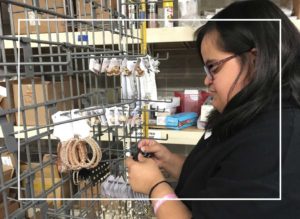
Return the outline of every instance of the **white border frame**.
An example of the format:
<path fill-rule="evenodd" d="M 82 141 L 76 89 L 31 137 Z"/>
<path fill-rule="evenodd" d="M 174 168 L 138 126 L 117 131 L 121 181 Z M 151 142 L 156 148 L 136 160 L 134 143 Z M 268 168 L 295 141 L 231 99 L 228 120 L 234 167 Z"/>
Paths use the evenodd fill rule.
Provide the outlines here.
<path fill-rule="evenodd" d="M 281 59 L 282 23 L 281 19 L 169 19 L 169 21 L 208 21 L 279 21 L 279 100 L 279 152 L 279 198 L 181 198 L 177 199 L 171 198 L 165 199 L 168 200 L 196 201 L 262 201 L 281 201 L 282 199 L 282 148 L 282 108 L 282 93 L 281 86 L 282 82 L 281 75 L 282 74 L 281 69 L 282 61 Z M 30 201 L 34 200 L 49 201 L 57 201 L 61 200 L 68 201 L 82 201 L 89 200 L 87 201 L 96 200 L 122 200 L 126 201 L 149 200 L 161 200 L 161 198 L 21 198 L 20 175 L 19 160 L 20 162 L 20 129 L 18 129 L 18 171 L 17 175 L 18 181 L 18 200 L 24 201 L 26 200 Z M 166 21 L 166 19 L 18 19 L 18 33 L 20 33 L 20 23 L 24 21 L 36 21 L 40 22 L 47 21 L 134 21 Z M 20 124 L 20 85 L 21 87 L 20 78 L 20 35 L 18 35 L 18 69 L 18 109 L 18 124 Z"/>

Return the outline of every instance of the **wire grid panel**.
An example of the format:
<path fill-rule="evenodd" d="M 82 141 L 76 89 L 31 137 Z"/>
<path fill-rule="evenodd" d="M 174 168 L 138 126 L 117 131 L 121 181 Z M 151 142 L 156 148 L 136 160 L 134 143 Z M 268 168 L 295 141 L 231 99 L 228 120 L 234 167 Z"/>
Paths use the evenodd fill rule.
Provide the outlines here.
<path fill-rule="evenodd" d="M 5 106 L 1 101 L 0 119 L 2 135 L 2 144 L 0 151 L 2 160 L 0 164 L 1 202 L 4 218 L 36 218 L 40 215 L 45 218 L 55 215 L 63 214 L 81 217 L 86 217 L 86 208 L 78 208 L 84 210 L 74 213 L 78 206 L 84 204 L 89 208 L 95 204 L 100 204 L 96 201 L 74 201 L 75 198 L 91 198 L 100 197 L 99 184 L 94 185 L 83 182 L 76 186 L 72 183 L 72 175 L 68 173 L 60 175 L 57 169 L 57 148 L 58 140 L 52 136 L 55 125 L 51 119 L 51 115 L 58 111 L 69 111 L 76 108 L 82 112 L 88 112 L 113 106 L 124 106 L 126 102 L 120 100 L 120 79 L 116 76 L 110 77 L 105 74 L 94 74 L 89 69 L 89 59 L 93 57 L 100 59 L 116 57 L 120 58 L 140 56 L 140 40 L 138 22 L 131 22 L 106 20 L 102 19 L 118 17 L 117 8 L 112 1 L 69 1 L 59 0 L 53 1 L 21 0 L 17 1 L 1 1 L 1 7 L 7 8 L 8 16 L 3 19 L 2 10 L 0 19 L 1 69 L 2 86 L 5 92 Z M 139 137 L 131 138 L 123 128 L 109 127 L 102 127 L 100 123 L 92 125 L 91 132 L 92 136 L 101 145 L 102 151 L 106 156 L 103 160 L 109 162 L 112 171 L 125 172 L 122 162 L 125 153 L 124 149 L 125 139 L 129 137 L 129 144 L 136 142 Z M 88 119 L 97 117 L 101 114 L 90 114 L 86 113 L 84 118 Z M 8 20 L 10 29 L 4 25 Z M 92 18 L 101 20 L 86 20 Z M 17 151 L 20 157 L 18 163 Z M 17 139 L 20 140 L 18 149 Z M 21 190 L 18 194 L 18 185 Z"/>

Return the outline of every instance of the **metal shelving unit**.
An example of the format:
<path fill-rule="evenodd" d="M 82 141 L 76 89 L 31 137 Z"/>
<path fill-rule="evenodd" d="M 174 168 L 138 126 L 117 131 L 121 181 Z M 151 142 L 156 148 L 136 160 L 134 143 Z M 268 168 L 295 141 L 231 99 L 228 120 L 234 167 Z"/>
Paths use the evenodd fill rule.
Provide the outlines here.
<path fill-rule="evenodd" d="M 81 180 L 77 186 L 74 182 L 74 170 L 62 174 L 58 170 L 58 141 L 53 136 L 53 128 L 83 120 L 89 122 L 89 134 L 98 144 L 102 152 L 102 159 L 98 165 L 100 169 L 108 166 L 106 175 L 122 176 L 126 183 L 126 172 L 123 161 L 127 153 L 135 154 L 137 149 L 136 143 L 142 136 L 137 133 L 144 125 L 140 122 L 130 126 L 123 121 L 116 125 L 103 125 L 101 120 L 106 108 L 117 107 L 121 113 L 130 114 L 135 108 L 141 116 L 141 96 L 136 96 L 128 100 L 122 99 L 120 75 L 96 74 L 89 70 L 90 59 L 104 60 L 112 58 L 134 60 L 146 56 L 141 46 L 143 36 L 139 28 L 139 21 L 109 20 L 104 19 L 119 18 L 118 3 L 111 0 L 76 1 L 72 0 L 0 0 L 1 5 L 0 20 L 0 66 L 3 91 L 0 113 L 1 139 L 0 153 L 2 160 L 0 164 L 0 216 L 4 218 L 119 218 L 141 218 L 150 217 L 152 213 L 149 208 L 144 207 L 147 202 L 135 201 L 101 201 L 93 198 L 115 197 L 105 195 L 101 187 L 102 179 L 91 180 L 93 176 L 89 171 L 89 181 Z M 51 120 L 51 116 L 62 110 L 69 119 L 59 122 Z M 78 109 L 81 118 L 72 117 L 71 109 Z M 16 21 L 23 18 L 32 20 L 22 21 L 18 30 Z M 77 171 L 82 179 L 86 175 Z M 137 198 L 143 198 L 139 194 L 135 194 Z M 161 135 L 160 140 L 167 139 Z M 91 18 L 99 21 L 86 20 Z M 88 155 L 92 150 L 86 150 Z M 116 181 L 114 186 L 120 182 Z"/>

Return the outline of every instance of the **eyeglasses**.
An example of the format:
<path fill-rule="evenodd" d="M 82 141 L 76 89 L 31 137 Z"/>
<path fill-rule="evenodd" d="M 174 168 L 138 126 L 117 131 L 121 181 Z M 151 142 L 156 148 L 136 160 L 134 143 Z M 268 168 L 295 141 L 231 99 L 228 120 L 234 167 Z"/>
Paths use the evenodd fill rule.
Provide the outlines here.
<path fill-rule="evenodd" d="M 214 80 L 214 75 L 220 71 L 221 70 L 221 66 L 227 62 L 228 61 L 238 56 L 239 55 L 234 55 L 230 56 L 221 60 L 215 62 L 210 64 L 205 64 L 204 66 L 204 70 L 209 79 Z"/>

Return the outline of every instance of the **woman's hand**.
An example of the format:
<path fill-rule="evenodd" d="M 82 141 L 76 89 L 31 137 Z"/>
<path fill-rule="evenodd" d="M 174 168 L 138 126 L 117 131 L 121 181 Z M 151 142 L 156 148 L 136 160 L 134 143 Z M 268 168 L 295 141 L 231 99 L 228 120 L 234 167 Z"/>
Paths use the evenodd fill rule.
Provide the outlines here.
<path fill-rule="evenodd" d="M 152 187 L 158 182 L 164 180 L 164 177 L 158 167 L 156 163 L 152 159 L 143 157 L 140 153 L 138 156 L 138 161 L 134 161 L 131 157 L 126 159 L 126 164 L 128 168 L 129 180 L 129 182 L 132 188 L 135 192 L 138 192 L 143 193 L 148 195 Z"/>
<path fill-rule="evenodd" d="M 163 168 L 164 169 L 175 178 L 178 179 L 180 175 L 183 164 L 185 160 L 185 157 L 173 153 L 169 151 L 166 147 L 159 143 L 154 140 L 148 139 L 144 139 L 139 142 L 138 146 L 141 150 L 142 151 L 148 153 L 153 153 L 154 156 L 152 158 L 156 163 L 158 166 Z"/>
<path fill-rule="evenodd" d="M 169 161 L 172 155 L 172 154 L 166 147 L 154 140 L 148 139 L 142 139 L 138 144 L 138 148 L 142 149 L 140 150 L 147 153 L 153 153 L 154 156 L 152 158 L 157 164 L 160 167 L 164 168 Z"/>

